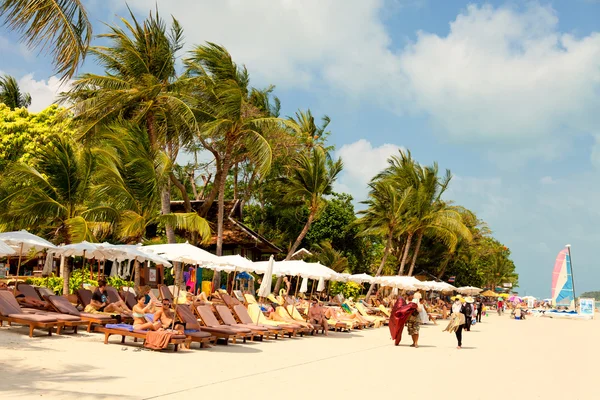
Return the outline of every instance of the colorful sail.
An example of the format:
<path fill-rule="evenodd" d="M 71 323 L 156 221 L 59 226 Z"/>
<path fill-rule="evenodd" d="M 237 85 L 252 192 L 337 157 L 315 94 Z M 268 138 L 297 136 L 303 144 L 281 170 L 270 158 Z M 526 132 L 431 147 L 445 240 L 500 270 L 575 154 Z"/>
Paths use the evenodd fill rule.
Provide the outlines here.
<path fill-rule="evenodd" d="M 575 304 L 574 299 L 573 280 L 571 262 L 569 251 L 566 247 L 557 256 L 553 272 L 552 283 L 552 304 L 555 306 L 567 306 L 573 309 Z"/>

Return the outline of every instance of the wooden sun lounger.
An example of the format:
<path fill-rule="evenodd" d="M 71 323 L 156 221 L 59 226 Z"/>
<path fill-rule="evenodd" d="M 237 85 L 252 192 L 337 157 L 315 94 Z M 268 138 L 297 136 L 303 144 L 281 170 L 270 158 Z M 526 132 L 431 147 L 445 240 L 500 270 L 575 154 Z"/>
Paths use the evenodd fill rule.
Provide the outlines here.
<path fill-rule="evenodd" d="M 245 344 L 247 338 L 253 339 L 252 331 L 250 329 L 223 325 L 217 319 L 209 306 L 200 305 L 193 308 L 196 314 L 203 323 L 202 329 L 213 334 L 218 337 L 220 335 L 232 337 L 234 345 L 237 339 L 242 339 Z"/>
<path fill-rule="evenodd" d="M 105 314 L 96 314 L 81 312 L 64 297 L 53 295 L 46 297 L 51 306 L 57 311 L 63 314 L 67 314 L 77 316 L 87 324 L 87 332 L 91 332 L 93 325 L 103 325 L 116 323 L 116 320 Z"/>
<path fill-rule="evenodd" d="M 148 331 L 144 331 L 136 330 L 131 331 L 124 329 L 112 328 L 108 328 L 104 326 L 96 329 L 97 331 L 105 334 L 104 344 L 108 344 L 109 336 L 116 335 L 121 335 L 121 344 L 125 344 L 125 337 L 133 337 L 137 342 L 137 339 L 143 339 L 145 342 Z M 183 344 L 187 347 L 189 347 L 189 342 L 188 338 L 184 335 L 174 335 L 170 340 L 169 344 L 174 345 L 174 351 L 177 352 L 179 345 Z"/>
<path fill-rule="evenodd" d="M 221 305 L 216 305 L 216 310 L 224 324 L 224 325 L 245 328 L 250 330 L 254 336 L 259 336 L 261 341 L 265 337 L 268 339 L 271 332 L 268 328 L 252 324 L 248 324 L 238 323 L 235 319 L 231 311 L 227 306 Z M 278 333 L 274 333 L 275 340 L 278 336 Z"/>
<path fill-rule="evenodd" d="M 31 307 L 34 308 L 38 308 L 41 310 L 47 310 L 49 307 L 47 303 L 39 294 L 34 287 L 28 284 L 26 284 L 22 282 L 18 282 L 17 285 L 17 290 L 23 294 L 25 296 L 33 299 L 38 301 L 46 303 L 46 307 Z"/>
<path fill-rule="evenodd" d="M 254 326 L 267 329 L 271 334 L 275 335 L 275 339 L 280 335 L 284 336 L 285 333 L 288 332 L 291 338 L 292 333 L 287 331 L 283 328 L 279 326 L 258 324 L 253 321 L 248 313 L 246 308 L 241 304 L 237 304 L 239 305 L 234 306 L 232 310 L 235 314 L 240 322 L 246 326 Z"/>
<path fill-rule="evenodd" d="M 52 329 L 56 328 L 58 334 L 60 334 L 64 323 L 58 320 L 54 317 L 35 314 L 29 314 L 24 312 L 21 308 L 11 292 L 2 290 L 0 293 L 0 325 L 1 327 L 6 320 L 10 326 L 12 323 L 29 326 L 29 337 L 33 337 L 33 331 L 36 329 L 47 329 L 50 337 L 52 334 Z"/>
<path fill-rule="evenodd" d="M 221 339 L 225 341 L 225 344 L 228 344 L 231 338 L 235 345 L 237 337 L 237 333 L 231 330 L 225 329 L 210 329 L 206 327 L 202 327 L 199 323 L 191 309 L 187 306 L 181 305 L 176 307 L 176 311 L 177 315 L 181 321 L 185 324 L 185 329 L 190 330 L 202 333 L 207 333 L 214 337 L 216 344 L 217 339 Z"/>

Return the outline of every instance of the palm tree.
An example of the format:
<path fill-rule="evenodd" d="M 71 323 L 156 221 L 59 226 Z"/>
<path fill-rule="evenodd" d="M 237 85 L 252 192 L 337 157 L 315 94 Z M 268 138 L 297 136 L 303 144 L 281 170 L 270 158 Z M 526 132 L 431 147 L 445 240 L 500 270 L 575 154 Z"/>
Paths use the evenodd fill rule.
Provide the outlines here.
<path fill-rule="evenodd" d="M 111 46 L 94 46 L 90 51 L 105 70 L 105 75 L 85 73 L 75 81 L 70 92 L 63 94 L 63 101 L 72 102 L 71 110 L 80 126 L 80 132 L 83 139 L 94 139 L 99 127 L 108 125 L 117 120 L 127 120 L 144 125 L 145 129 L 138 132 L 147 136 L 147 140 L 153 151 L 163 151 L 171 161 L 175 160 L 179 148 L 189 142 L 192 134 L 197 128 L 194 113 L 181 98 L 182 80 L 177 77 L 176 68 L 176 53 L 181 49 L 183 33 L 178 21 L 174 17 L 169 31 L 157 12 L 152 14 L 140 25 L 131 12 L 132 23 L 122 18 L 125 29 L 113 26 L 108 27 L 110 32 L 99 36 L 110 41 Z M 170 214 L 170 180 L 161 180 L 161 212 L 164 215 Z M 175 233 L 172 225 L 168 223 L 165 227 L 169 243 L 175 243 Z M 175 176 L 169 171 L 168 175 L 172 181 Z"/>
<path fill-rule="evenodd" d="M 444 177 L 438 177 L 438 166 L 436 162 L 431 166 L 422 166 L 413 159 L 410 152 L 400 151 L 399 156 L 390 157 L 388 168 L 380 174 L 381 178 L 389 179 L 396 189 L 402 191 L 412 187 L 410 205 L 406 215 L 406 239 L 398 273 L 400 275 L 404 274 L 404 269 L 407 262 L 413 239 L 416 235 L 416 242 L 408 275 L 412 275 L 415 266 L 423 236 L 426 233 L 445 243 L 451 250 L 455 247 L 459 236 L 470 240 L 470 232 L 461 219 L 460 213 L 440 200 L 451 180 L 451 174 L 448 169 Z"/>
<path fill-rule="evenodd" d="M 308 207 L 309 213 L 306 223 L 288 252 L 286 260 L 290 259 L 308 232 L 312 223 L 318 215 L 324 205 L 324 196 L 328 195 L 332 193 L 333 183 L 343 168 L 343 164 L 341 158 L 335 161 L 329 160 L 325 151 L 320 147 L 314 147 L 309 154 L 303 153 L 299 154 L 292 164 L 288 176 L 283 179 L 286 192 L 284 199 L 287 200 L 301 199 Z"/>
<path fill-rule="evenodd" d="M 106 215 L 107 208 L 88 203 L 92 183 L 92 176 L 98 158 L 91 150 L 78 145 L 67 138 L 55 136 L 44 149 L 39 152 L 37 166 L 34 168 L 23 163 L 15 163 L 9 166 L 2 182 L 4 196 L 0 201 L 0 229 L 27 229 L 39 234 L 50 237 L 56 243 L 71 243 L 85 240 L 94 241 L 106 235 L 111 229 L 110 221 L 101 221 L 101 214 Z"/>
<path fill-rule="evenodd" d="M 19 108 L 27 108 L 31 103 L 31 97 L 29 93 L 25 93 L 21 92 L 20 88 L 16 79 L 9 75 L 5 75 L 0 78 L 0 103 L 4 103 L 6 105 L 12 110 Z"/>
<path fill-rule="evenodd" d="M 0 4 L 0 17 L 3 17 L 8 27 L 21 33 L 23 39 L 29 47 L 48 48 L 52 56 L 57 73 L 65 79 L 71 78 L 75 73 L 79 64 L 84 60 L 92 34 L 92 27 L 81 1 L 77 0 L 2 0 Z"/>
<path fill-rule="evenodd" d="M 388 257 L 392 249 L 393 238 L 400 235 L 405 229 L 405 216 L 411 200 L 412 188 L 408 187 L 403 191 L 398 191 L 388 179 L 384 178 L 376 178 L 369 184 L 370 190 L 368 200 L 362 203 L 368 207 L 364 210 L 358 213 L 363 216 L 355 222 L 363 229 L 359 234 L 360 236 L 376 235 L 385 237 L 385 245 L 382 259 L 375 276 L 381 275 Z M 375 284 L 371 284 L 366 296 L 367 301 L 370 298 Z"/>
<path fill-rule="evenodd" d="M 348 265 L 348 259 L 339 251 L 334 248 L 333 247 L 330 241 L 326 240 L 317 245 L 314 246 L 314 250 L 316 250 L 316 260 L 322 264 L 327 266 L 335 271 L 339 273 L 343 272 L 347 269 Z"/>
<path fill-rule="evenodd" d="M 102 147 L 94 150 L 98 153 L 98 164 L 92 196 L 96 198 L 104 199 L 108 207 L 107 212 L 116 212 L 114 218 L 116 222 L 115 235 L 118 240 L 130 243 L 140 243 L 145 237 L 147 228 L 152 225 L 164 225 L 169 224 L 175 228 L 194 233 L 200 237 L 203 243 L 207 243 L 212 238 L 210 226 L 207 221 L 195 212 L 160 214 L 160 189 L 164 181 L 169 179 L 170 161 L 164 151 L 153 149 L 149 142 L 147 133 L 143 132 L 144 128 L 121 120 L 102 132 Z M 176 283 L 181 284 L 182 272 L 179 263 L 176 263 L 175 273 Z M 139 286 L 139 272 L 136 276 L 136 286 Z"/>

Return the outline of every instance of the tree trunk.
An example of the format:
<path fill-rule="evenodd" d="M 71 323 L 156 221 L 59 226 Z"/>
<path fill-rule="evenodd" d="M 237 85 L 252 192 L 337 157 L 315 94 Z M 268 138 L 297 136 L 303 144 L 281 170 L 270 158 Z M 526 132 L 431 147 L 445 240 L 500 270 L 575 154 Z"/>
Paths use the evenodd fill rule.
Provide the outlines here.
<path fill-rule="evenodd" d="M 227 174 L 223 172 L 223 168 L 220 164 L 220 160 L 216 160 L 217 168 L 215 176 L 214 183 L 208 196 L 204 197 L 204 202 L 198 211 L 198 214 L 205 218 L 219 192 L 220 183 L 222 179 L 222 175 L 225 174 L 225 179 Z M 203 190 L 204 194 L 209 178 L 205 183 L 205 187 Z"/>
<path fill-rule="evenodd" d="M 404 271 L 404 268 L 408 257 L 408 253 L 410 249 L 412 240 L 413 234 L 411 231 L 408 235 L 405 246 L 404 254 L 403 255 L 398 273 L 398 275 L 403 275 Z"/>
<path fill-rule="evenodd" d="M 67 258 L 63 256 L 61 256 L 61 271 L 60 271 L 63 278 L 63 295 L 66 296 L 69 294 L 69 289 L 70 271 Z"/>
<path fill-rule="evenodd" d="M 375 276 L 380 276 L 384 267 L 391 249 L 393 233 L 394 232 L 390 231 L 382 259 L 379 267 L 377 271 Z M 366 295 L 365 301 L 368 301 L 371 295 L 375 285 L 375 283 L 371 283 L 371 284 L 368 291 Z"/>
<path fill-rule="evenodd" d="M 220 256 L 222 255 L 223 239 L 224 206 L 225 186 L 228 173 L 231 161 L 231 155 L 227 152 L 223 162 L 223 166 L 218 184 L 218 209 L 217 232 L 216 255 Z M 221 276 L 220 271 L 215 271 L 213 277 L 213 287 L 216 289 L 220 287 Z"/>
<path fill-rule="evenodd" d="M 408 276 L 412 276 L 416 262 L 423 236 L 423 231 L 420 231 L 418 235 L 417 241 L 414 252 L 410 268 L 408 274 Z"/>
<path fill-rule="evenodd" d="M 437 277 L 439 280 L 443 276 L 447 267 L 447 266 L 452 258 L 453 254 L 449 254 L 444 260 L 442 263 L 442 267 Z"/>
<path fill-rule="evenodd" d="M 292 246 L 289 250 L 287 255 L 285 259 L 286 261 L 290 260 L 292 256 L 297 249 L 304 238 L 308 232 L 316 214 L 316 209 L 312 209 L 310 213 L 307 221 L 305 225 L 296 240 Z M 277 280 L 274 291 L 278 293 L 282 283 L 283 277 L 279 277 Z"/>
<path fill-rule="evenodd" d="M 200 196 L 197 190 L 197 188 L 195 180 L 195 173 L 193 169 L 189 174 L 189 178 L 193 193 L 195 201 L 200 200 Z"/>
<path fill-rule="evenodd" d="M 238 199 L 238 163 L 236 163 L 234 167 L 234 176 L 233 195 L 233 199 L 236 200 Z"/>
<path fill-rule="evenodd" d="M 171 172 L 170 175 L 170 181 L 177 187 L 181 194 L 183 199 L 185 212 L 188 213 L 192 212 L 191 204 L 189 196 L 186 188 L 177 178 L 173 172 Z"/>
<path fill-rule="evenodd" d="M 140 264 L 138 260 L 134 260 L 134 287 L 137 293 L 141 293 L 139 292 L 140 282 L 140 277 L 141 271 Z"/>

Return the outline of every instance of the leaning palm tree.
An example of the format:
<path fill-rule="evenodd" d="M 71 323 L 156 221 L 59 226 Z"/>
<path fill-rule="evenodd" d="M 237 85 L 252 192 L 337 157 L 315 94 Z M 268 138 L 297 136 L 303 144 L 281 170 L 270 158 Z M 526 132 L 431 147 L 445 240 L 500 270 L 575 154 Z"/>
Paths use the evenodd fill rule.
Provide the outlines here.
<path fill-rule="evenodd" d="M 13 110 L 17 108 L 27 108 L 31 103 L 31 97 L 29 93 L 21 92 L 18 82 L 13 76 L 5 75 L 0 78 L 0 103 L 3 103 Z"/>
<path fill-rule="evenodd" d="M 265 108 L 266 103 L 257 101 L 256 95 L 265 100 L 264 94 L 268 94 L 271 90 L 257 91 L 249 87 L 249 75 L 245 67 L 238 66 L 225 48 L 213 43 L 209 43 L 194 47 L 185 63 L 187 68 L 188 102 L 192 104 L 199 124 L 199 129 L 197 138 L 205 149 L 212 153 L 215 160 L 216 170 L 213 187 L 200 210 L 200 215 L 206 215 L 218 193 L 217 237 L 216 250 L 217 255 L 222 255 L 225 190 L 226 180 L 233 167 L 244 160 L 248 160 L 260 175 L 264 176 L 270 168 L 272 160 L 272 149 L 264 134 L 265 129 L 281 129 L 284 125 L 295 126 L 288 121 L 271 115 Z M 216 272 L 213 280 L 218 284 L 220 273 Z"/>
<path fill-rule="evenodd" d="M 285 191 L 284 200 L 290 202 L 295 201 L 299 201 L 305 204 L 309 212 L 307 220 L 303 228 L 292 245 L 289 249 L 285 260 L 290 260 L 296 250 L 308 232 L 312 224 L 318 216 L 325 204 L 324 196 L 331 194 L 333 189 L 333 184 L 343 168 L 343 164 L 341 159 L 334 161 L 329 158 L 324 150 L 320 147 L 315 147 L 307 153 L 303 152 L 298 155 L 291 164 L 289 168 L 288 175 L 281 180 Z M 275 290 L 277 291 L 281 283 L 281 276 L 276 283 Z"/>
<path fill-rule="evenodd" d="M 403 191 L 398 191 L 388 179 L 382 178 L 377 178 L 369 184 L 370 190 L 368 200 L 362 203 L 368 207 L 364 210 L 359 212 L 362 217 L 355 222 L 363 230 L 358 234 L 362 236 L 375 235 L 385 237 L 385 245 L 382 259 L 376 273 L 378 277 L 382 272 L 388 257 L 392 249 L 392 244 L 394 237 L 403 233 L 406 228 L 406 215 L 412 196 L 412 188 L 408 187 Z M 370 286 L 366 296 L 368 300 L 373 290 L 375 283 Z"/>
<path fill-rule="evenodd" d="M 81 1 L 77 0 L 1 0 L 0 5 L 0 15 L 8 27 L 21 33 L 23 39 L 30 48 L 48 49 L 52 55 L 57 74 L 61 75 L 63 79 L 69 79 L 74 75 L 79 65 L 85 57 L 92 34 L 92 27 Z"/>
<path fill-rule="evenodd" d="M 146 134 L 139 132 L 143 127 L 121 121 L 114 124 L 102 132 L 102 146 L 93 150 L 98 154 L 98 165 L 91 196 L 105 200 L 107 214 L 114 212 L 115 227 L 114 234 L 118 240 L 130 243 L 138 243 L 145 239 L 147 228 L 151 226 L 169 224 L 178 229 L 195 233 L 205 244 L 212 238 L 210 226 L 207 221 L 194 212 L 161 214 L 160 209 L 162 181 L 169 179 L 170 163 L 169 157 L 162 151 L 153 149 Z M 181 284 L 182 273 L 179 262 L 175 264 L 176 283 Z M 139 274 L 136 274 L 136 285 L 139 285 Z"/>
<path fill-rule="evenodd" d="M 192 134 L 196 129 L 196 120 L 193 112 L 181 98 L 180 93 L 182 82 L 178 77 L 176 71 L 176 53 L 183 45 L 182 41 L 183 33 L 178 21 L 173 18 L 171 28 L 167 29 L 166 25 L 157 12 L 141 23 L 131 14 L 132 23 L 122 18 L 125 29 L 114 26 L 109 26 L 109 32 L 99 36 L 109 41 L 110 46 L 93 46 L 90 51 L 105 70 L 104 74 L 85 73 L 74 82 L 71 91 L 62 95 L 62 100 L 72 104 L 70 108 L 74 115 L 82 138 L 93 140 L 102 126 L 107 126 L 116 120 L 127 120 L 144 125 L 145 129 L 138 132 L 147 136 L 139 140 L 147 140 L 154 151 L 164 151 L 171 161 L 175 160 L 179 148 L 189 142 Z M 161 187 L 161 213 L 165 215 L 170 214 L 170 180 L 163 180 Z M 166 232 L 169 243 L 175 243 L 175 233 L 172 225 L 166 224 Z M 171 180 L 176 176 L 169 173 Z"/>

